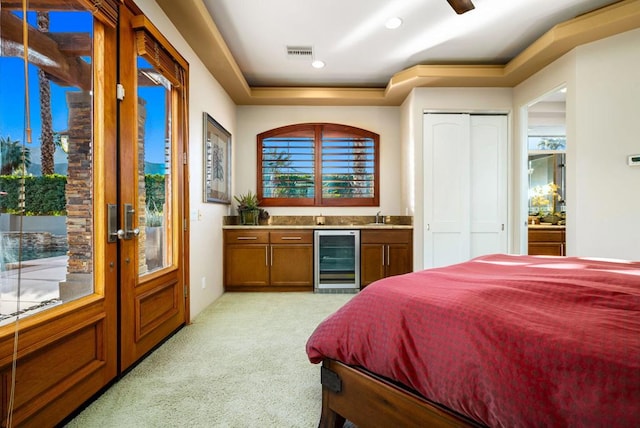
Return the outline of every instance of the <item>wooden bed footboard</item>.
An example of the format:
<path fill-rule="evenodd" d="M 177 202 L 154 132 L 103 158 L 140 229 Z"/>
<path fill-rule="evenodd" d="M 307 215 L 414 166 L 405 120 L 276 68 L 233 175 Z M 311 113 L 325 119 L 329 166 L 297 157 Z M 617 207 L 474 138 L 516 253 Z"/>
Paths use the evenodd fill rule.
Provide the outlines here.
<path fill-rule="evenodd" d="M 322 411 L 319 428 L 342 428 L 347 419 L 359 428 L 380 427 L 482 427 L 477 423 L 427 400 L 363 370 L 349 366 L 331 359 L 324 359 L 321 371 L 322 393 Z"/>

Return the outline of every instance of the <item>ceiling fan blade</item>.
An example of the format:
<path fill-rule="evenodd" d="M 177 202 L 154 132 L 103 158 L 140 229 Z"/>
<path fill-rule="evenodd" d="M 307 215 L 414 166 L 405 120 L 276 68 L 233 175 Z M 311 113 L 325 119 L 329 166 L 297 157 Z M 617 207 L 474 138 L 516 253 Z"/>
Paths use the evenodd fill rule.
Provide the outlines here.
<path fill-rule="evenodd" d="M 448 2 L 457 14 L 462 14 L 467 12 L 475 8 L 471 0 L 447 0 Z"/>

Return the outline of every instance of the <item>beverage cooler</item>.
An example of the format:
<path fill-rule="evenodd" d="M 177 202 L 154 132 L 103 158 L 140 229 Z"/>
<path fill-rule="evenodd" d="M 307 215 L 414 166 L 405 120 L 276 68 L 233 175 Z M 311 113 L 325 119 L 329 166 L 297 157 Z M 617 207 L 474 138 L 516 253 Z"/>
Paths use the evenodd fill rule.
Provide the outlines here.
<path fill-rule="evenodd" d="M 314 288 L 316 292 L 355 292 L 360 289 L 360 230 L 315 230 L 314 235 Z"/>

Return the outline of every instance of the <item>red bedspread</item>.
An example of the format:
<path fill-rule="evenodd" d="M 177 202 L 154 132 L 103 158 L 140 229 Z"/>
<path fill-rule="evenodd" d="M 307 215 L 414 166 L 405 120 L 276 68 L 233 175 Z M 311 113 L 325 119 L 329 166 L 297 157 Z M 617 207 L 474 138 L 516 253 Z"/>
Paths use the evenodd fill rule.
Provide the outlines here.
<path fill-rule="evenodd" d="M 381 280 L 369 286 L 318 326 L 306 344 L 310 362 L 317 363 L 326 357 L 366 369 L 404 384 L 429 398 L 491 427 L 640 427 L 640 262 L 619 262 L 580 258 L 491 255 L 448 267 L 427 270 Z"/>

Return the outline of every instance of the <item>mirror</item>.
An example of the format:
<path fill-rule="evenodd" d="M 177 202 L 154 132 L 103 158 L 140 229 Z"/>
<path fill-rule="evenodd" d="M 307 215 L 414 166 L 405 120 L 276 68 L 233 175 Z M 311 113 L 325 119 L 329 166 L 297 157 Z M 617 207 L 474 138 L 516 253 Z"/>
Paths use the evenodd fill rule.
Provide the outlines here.
<path fill-rule="evenodd" d="M 542 154 L 529 154 L 528 168 L 529 180 L 529 215 L 534 216 L 541 216 L 552 213 L 564 213 L 565 167 L 565 153 L 544 153 Z"/>

